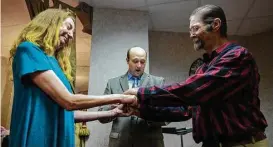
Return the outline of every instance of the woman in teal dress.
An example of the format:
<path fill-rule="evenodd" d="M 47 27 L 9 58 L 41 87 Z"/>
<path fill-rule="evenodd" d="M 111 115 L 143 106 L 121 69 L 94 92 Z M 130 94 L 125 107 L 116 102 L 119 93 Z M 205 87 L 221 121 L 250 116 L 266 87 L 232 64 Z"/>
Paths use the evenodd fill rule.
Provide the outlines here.
<path fill-rule="evenodd" d="M 129 104 L 133 102 L 135 98 L 134 96 L 118 94 L 112 95 L 105 95 L 97 96 L 77 94 L 73 94 L 70 82 L 72 80 L 71 73 L 71 68 L 69 60 L 70 46 L 74 34 L 75 26 L 75 17 L 73 12 L 55 9 L 49 9 L 42 12 L 33 19 L 23 30 L 14 44 L 10 52 L 11 56 L 13 76 L 14 86 L 14 95 L 11 120 L 10 137 L 10 147 L 74 147 L 74 121 L 89 121 L 104 117 L 120 116 L 127 115 L 122 111 L 122 105 L 111 111 L 97 112 L 71 111 L 73 110 L 84 109 L 102 105 L 118 103 Z"/>

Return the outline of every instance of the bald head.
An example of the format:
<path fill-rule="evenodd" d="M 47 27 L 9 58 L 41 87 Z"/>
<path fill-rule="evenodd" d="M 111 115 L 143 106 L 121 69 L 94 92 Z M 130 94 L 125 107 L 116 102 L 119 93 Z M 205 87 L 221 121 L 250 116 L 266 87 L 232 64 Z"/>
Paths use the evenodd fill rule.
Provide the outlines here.
<path fill-rule="evenodd" d="M 130 58 L 131 54 L 145 54 L 146 57 L 147 55 L 147 53 L 143 48 L 139 47 L 133 47 L 127 50 L 127 60 L 126 58 L 127 62 Z"/>
<path fill-rule="evenodd" d="M 126 60 L 128 65 L 128 72 L 134 76 L 138 77 L 142 75 L 144 71 L 146 63 L 147 56 L 147 52 L 142 48 L 140 47 L 134 47 L 127 50 L 127 56 Z"/>

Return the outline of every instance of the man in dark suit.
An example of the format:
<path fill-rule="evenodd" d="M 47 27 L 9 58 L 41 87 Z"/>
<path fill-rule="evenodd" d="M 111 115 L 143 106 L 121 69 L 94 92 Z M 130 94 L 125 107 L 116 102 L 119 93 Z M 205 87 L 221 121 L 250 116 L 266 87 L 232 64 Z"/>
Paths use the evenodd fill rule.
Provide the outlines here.
<path fill-rule="evenodd" d="M 163 135 L 162 134 L 161 126 L 166 124 L 163 122 L 153 122 L 142 119 L 135 116 L 131 116 L 129 117 L 123 117 L 103 119 L 100 120 L 101 123 L 107 123 L 113 121 L 112 129 L 109 137 L 109 147 L 164 147 Z M 128 65 L 128 70 L 125 74 L 115 78 L 110 79 L 107 84 L 104 94 L 121 94 L 130 88 L 139 87 L 144 87 L 156 85 L 158 86 L 162 86 L 164 82 L 164 78 L 151 75 L 144 72 L 145 67 L 147 58 L 147 54 L 145 50 L 139 47 L 132 47 L 127 52 L 127 56 L 126 60 Z M 108 110 L 112 109 L 116 107 L 116 105 L 109 105 L 107 106 L 103 106 L 98 109 L 102 111 L 104 110 Z"/>

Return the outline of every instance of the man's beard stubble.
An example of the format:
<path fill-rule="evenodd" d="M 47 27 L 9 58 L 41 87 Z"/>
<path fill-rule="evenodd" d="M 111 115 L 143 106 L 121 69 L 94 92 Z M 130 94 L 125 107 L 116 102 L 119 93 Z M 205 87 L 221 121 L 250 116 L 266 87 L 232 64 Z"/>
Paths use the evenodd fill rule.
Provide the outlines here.
<path fill-rule="evenodd" d="M 203 40 L 198 39 L 198 40 L 194 42 L 194 49 L 197 51 L 204 49 L 205 43 Z"/>
<path fill-rule="evenodd" d="M 205 42 L 202 40 L 197 38 L 197 41 L 194 42 L 194 48 L 196 51 L 200 51 L 200 50 L 204 49 L 205 45 Z M 212 32 L 212 28 L 213 29 L 211 24 L 207 24 L 209 25 L 206 25 L 205 32 L 206 33 Z"/>

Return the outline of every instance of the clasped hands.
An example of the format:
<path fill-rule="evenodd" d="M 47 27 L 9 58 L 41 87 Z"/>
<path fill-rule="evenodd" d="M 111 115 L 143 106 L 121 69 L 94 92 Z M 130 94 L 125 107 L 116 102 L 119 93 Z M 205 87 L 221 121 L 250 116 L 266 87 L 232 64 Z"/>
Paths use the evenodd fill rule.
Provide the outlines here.
<path fill-rule="evenodd" d="M 113 112 L 115 117 L 124 117 L 133 115 L 138 116 L 140 116 L 139 110 L 139 106 L 138 101 L 136 96 L 137 94 L 138 88 L 133 88 L 124 92 L 125 95 L 124 96 L 119 104 L 113 104 L 109 106 L 112 108 L 110 108 L 112 112 Z"/>

